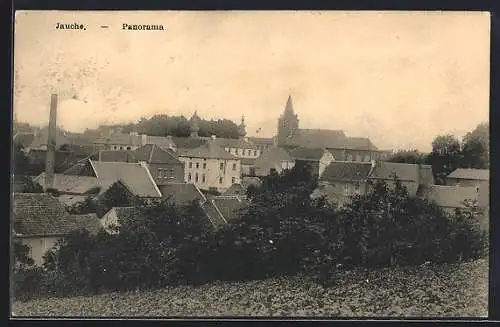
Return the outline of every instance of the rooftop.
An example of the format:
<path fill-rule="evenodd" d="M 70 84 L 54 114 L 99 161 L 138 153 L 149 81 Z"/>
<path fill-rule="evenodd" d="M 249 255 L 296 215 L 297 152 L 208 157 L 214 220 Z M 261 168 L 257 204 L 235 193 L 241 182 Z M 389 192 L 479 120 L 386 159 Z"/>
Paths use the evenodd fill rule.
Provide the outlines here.
<path fill-rule="evenodd" d="M 487 169 L 470 169 L 458 168 L 448 175 L 447 178 L 465 179 L 474 180 L 482 180 L 486 181 L 489 180 L 489 170 Z"/>

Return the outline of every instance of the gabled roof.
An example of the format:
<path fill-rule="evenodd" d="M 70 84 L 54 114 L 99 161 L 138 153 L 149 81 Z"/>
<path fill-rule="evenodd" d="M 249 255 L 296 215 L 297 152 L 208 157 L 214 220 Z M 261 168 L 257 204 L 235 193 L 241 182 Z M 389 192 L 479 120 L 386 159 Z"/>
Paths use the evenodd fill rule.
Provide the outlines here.
<path fill-rule="evenodd" d="M 274 145 L 274 139 L 272 138 L 254 137 L 248 137 L 248 140 L 254 144 L 257 145 Z"/>
<path fill-rule="evenodd" d="M 73 175 L 59 174 L 54 174 L 53 188 L 61 192 L 64 192 L 78 194 L 84 194 L 95 188 L 100 186 L 98 179 L 94 177 Z M 34 181 L 38 183 L 43 187 L 45 185 L 45 181 L 46 173 L 42 172 L 40 175 L 34 178 Z"/>
<path fill-rule="evenodd" d="M 190 150 L 185 153 L 178 155 L 185 157 L 201 158 L 212 159 L 239 159 L 233 155 L 226 151 L 216 144 L 212 140 L 197 148 Z"/>
<path fill-rule="evenodd" d="M 339 181 L 363 181 L 367 179 L 372 168 L 371 163 L 353 162 L 333 161 L 326 167 L 323 173 L 320 178 L 320 181 L 332 181 L 330 182 Z"/>
<path fill-rule="evenodd" d="M 240 216 L 240 210 L 247 206 L 248 202 L 244 199 L 238 196 L 215 196 L 212 200 L 219 212 L 221 214 L 225 221 L 229 222 L 239 218 Z"/>
<path fill-rule="evenodd" d="M 468 200 L 478 200 L 478 191 L 476 187 L 447 186 L 439 185 L 426 185 L 420 187 L 418 191 L 418 196 L 436 202 L 439 206 L 447 208 L 458 208 L 463 207 L 463 201 Z"/>
<path fill-rule="evenodd" d="M 94 141 L 95 144 L 110 144 L 127 145 L 140 146 L 142 143 L 142 136 L 137 134 L 130 134 L 118 132 L 105 136 L 103 136 L 99 138 Z"/>
<path fill-rule="evenodd" d="M 289 152 L 291 156 L 292 157 L 296 160 L 318 161 L 322 158 L 325 153 L 325 149 L 313 148 L 309 148 L 299 147 L 294 149 Z"/>
<path fill-rule="evenodd" d="M 223 194 L 223 195 L 228 196 L 237 195 L 241 196 L 245 196 L 246 194 L 246 188 L 244 187 L 240 184 L 232 184 Z"/>
<path fill-rule="evenodd" d="M 66 235 L 75 230 L 82 229 L 86 229 L 95 230 L 99 221 L 95 215 L 72 215 L 68 214 L 63 205 L 57 198 L 45 193 L 29 194 L 31 193 L 22 193 L 18 194 L 14 194 L 14 230 L 23 237 L 36 236 L 61 236 Z"/>
<path fill-rule="evenodd" d="M 372 179 L 387 179 L 385 180 L 393 179 L 393 174 L 395 174 L 400 181 L 418 182 L 419 168 L 418 164 L 394 163 L 382 161 L 377 161 L 375 166 L 370 177 Z"/>
<path fill-rule="evenodd" d="M 481 180 L 488 181 L 489 179 L 489 170 L 487 169 L 468 169 L 458 168 L 448 175 L 447 178 L 465 179 L 474 180 Z"/>
<path fill-rule="evenodd" d="M 363 137 L 347 137 L 346 141 L 344 145 L 344 148 L 354 150 L 377 150 L 377 147 L 373 144 L 369 138 Z"/>
<path fill-rule="evenodd" d="M 63 172 L 62 174 L 66 175 L 70 175 L 89 176 L 95 177 L 95 172 L 94 174 L 93 168 L 90 163 L 90 160 L 97 161 L 99 160 L 99 153 L 97 152 L 88 157 L 80 160 Z"/>
<path fill-rule="evenodd" d="M 192 203 L 194 201 L 199 200 L 203 202 L 207 200 L 205 197 L 195 185 L 191 183 L 169 183 L 158 186 L 160 190 L 162 195 L 162 199 L 167 199 L 176 205 L 180 205 Z"/>
<path fill-rule="evenodd" d="M 290 138 L 286 140 L 286 145 L 292 146 L 296 146 L 310 148 L 334 148 L 343 146 L 345 143 L 346 137 L 343 131 L 339 130 L 311 129 L 299 129 L 295 135 Z"/>
<path fill-rule="evenodd" d="M 108 162 L 137 162 L 137 160 L 134 154 L 135 153 L 131 151 L 115 150 L 100 150 L 99 152 L 98 159 L 99 161 Z"/>
<path fill-rule="evenodd" d="M 140 161 L 144 161 L 150 163 L 157 163 L 177 165 L 182 165 L 182 162 L 178 160 L 171 150 L 166 150 L 155 144 L 148 144 L 140 147 L 133 151 L 135 159 Z"/>
<path fill-rule="evenodd" d="M 79 230 L 83 229 L 89 231 L 90 234 L 94 235 L 101 231 L 103 227 L 99 219 L 95 213 L 89 213 L 91 214 L 70 215 L 70 219 L 74 225 L 75 226 L 75 230 Z"/>
<path fill-rule="evenodd" d="M 207 140 L 203 138 L 183 137 L 172 137 L 172 139 L 178 150 L 179 149 L 193 149 L 199 147 L 203 144 L 206 143 Z"/>
<path fill-rule="evenodd" d="M 255 165 L 259 165 L 263 163 L 272 162 L 290 161 L 294 161 L 294 159 L 290 154 L 290 153 L 285 150 L 281 148 L 275 147 L 271 147 L 273 148 L 266 149 L 257 159 L 256 157 Z"/>
<path fill-rule="evenodd" d="M 243 139 L 220 138 L 215 138 L 215 143 L 219 146 L 223 148 L 229 147 L 230 148 L 252 149 L 257 149 L 257 146 L 248 141 L 247 141 Z"/>
<path fill-rule="evenodd" d="M 152 177 L 146 167 L 138 163 L 108 162 L 90 161 L 103 192 L 105 190 L 117 181 L 121 181 L 131 193 L 139 197 L 151 197 L 158 198 L 162 196 Z"/>
<path fill-rule="evenodd" d="M 57 197 L 57 199 L 67 207 L 70 207 L 78 203 L 85 201 L 88 196 L 89 195 L 80 195 L 66 194 L 62 194 Z"/>

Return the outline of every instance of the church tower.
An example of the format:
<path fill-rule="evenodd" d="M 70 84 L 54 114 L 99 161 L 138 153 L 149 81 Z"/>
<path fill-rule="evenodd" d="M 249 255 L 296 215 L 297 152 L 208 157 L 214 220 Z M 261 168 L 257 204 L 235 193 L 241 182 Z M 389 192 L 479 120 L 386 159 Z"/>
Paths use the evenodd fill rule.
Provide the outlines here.
<path fill-rule="evenodd" d="M 238 134 L 241 139 L 245 137 L 246 135 L 246 127 L 244 119 L 244 117 L 243 115 L 241 119 L 241 123 L 238 127 Z"/>
<path fill-rule="evenodd" d="M 289 95 L 283 114 L 279 117 L 278 122 L 278 134 L 277 138 L 278 146 L 282 146 L 285 145 L 287 139 L 295 135 L 298 130 L 299 126 L 299 121 L 297 116 L 294 112 L 293 107 L 291 95 Z"/>
<path fill-rule="evenodd" d="M 199 127 L 199 123 L 200 119 L 198 115 L 196 110 L 190 120 L 190 136 L 196 138 L 198 137 Z"/>

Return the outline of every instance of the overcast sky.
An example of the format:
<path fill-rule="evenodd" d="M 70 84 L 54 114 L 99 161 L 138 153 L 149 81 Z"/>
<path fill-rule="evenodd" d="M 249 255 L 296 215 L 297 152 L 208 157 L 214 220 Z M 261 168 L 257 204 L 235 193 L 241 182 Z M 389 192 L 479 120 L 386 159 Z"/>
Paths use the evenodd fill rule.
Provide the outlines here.
<path fill-rule="evenodd" d="M 227 118 L 237 122 L 245 115 L 248 134 L 268 137 L 276 134 L 277 120 L 290 93 L 302 128 L 343 129 L 348 136 L 369 136 L 377 146 L 384 149 L 413 148 L 429 150 L 433 136 L 449 133 L 461 136 L 481 122 L 489 120 L 489 13 L 313 12 L 48 12 L 17 12 L 15 22 L 15 51 L 14 111 L 18 120 L 41 125 L 47 124 L 51 91 L 59 93 L 58 125 L 68 130 L 79 131 L 105 123 L 129 122 L 156 114 L 182 115 L 190 117 L 195 109 L 205 119 Z M 129 31 L 121 29 L 123 24 L 163 24 L 165 31 Z M 56 22 L 86 24 L 86 30 L 55 30 Z M 103 30 L 99 25 L 110 25 Z"/>

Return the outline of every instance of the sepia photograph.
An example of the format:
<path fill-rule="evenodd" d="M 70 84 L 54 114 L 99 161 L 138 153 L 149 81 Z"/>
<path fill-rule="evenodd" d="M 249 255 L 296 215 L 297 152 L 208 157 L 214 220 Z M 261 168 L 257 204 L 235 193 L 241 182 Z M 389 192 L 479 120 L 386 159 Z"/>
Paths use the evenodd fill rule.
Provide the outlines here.
<path fill-rule="evenodd" d="M 490 166 L 489 98 L 490 90 L 490 16 L 489 12 L 423 11 L 50 11 L 16 10 L 14 24 L 11 173 L 10 306 L 11 318 L 148 318 L 171 319 L 209 318 L 338 319 L 488 318 Z"/>

